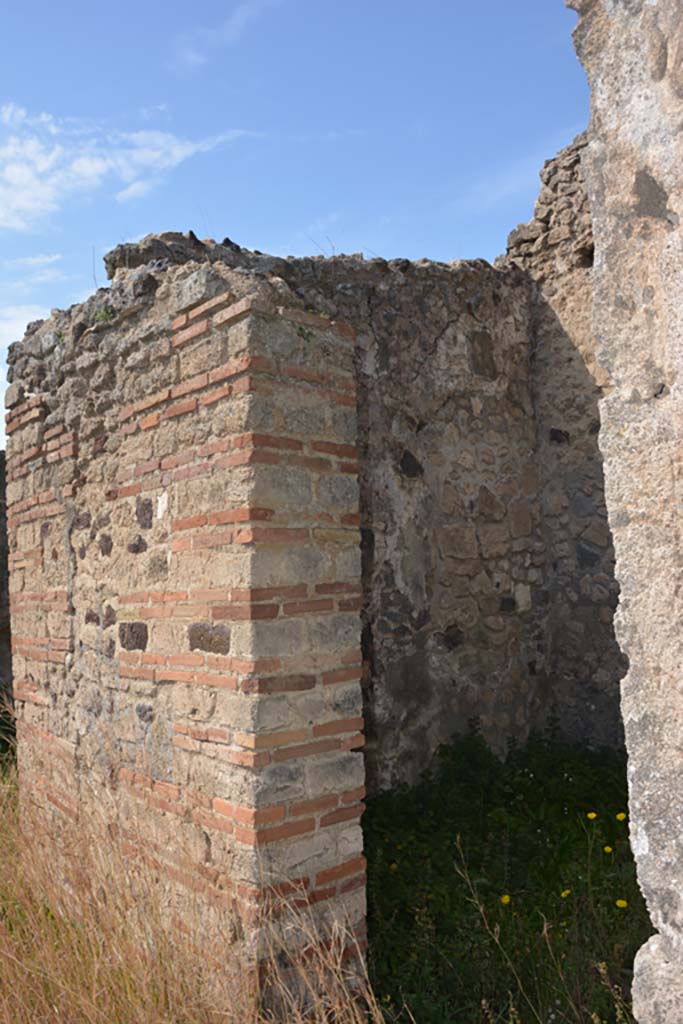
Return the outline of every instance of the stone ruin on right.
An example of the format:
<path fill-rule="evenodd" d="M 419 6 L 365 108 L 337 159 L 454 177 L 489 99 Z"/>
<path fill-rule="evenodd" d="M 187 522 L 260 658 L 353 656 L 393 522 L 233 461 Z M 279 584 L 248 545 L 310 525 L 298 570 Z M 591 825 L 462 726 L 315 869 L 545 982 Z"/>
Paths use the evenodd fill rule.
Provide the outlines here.
<path fill-rule="evenodd" d="M 579 19 L 574 41 L 588 77 L 592 96 L 589 141 L 582 158 L 594 232 L 593 321 L 597 360 L 606 377 L 601 397 L 599 443 L 604 459 L 606 500 L 622 597 L 616 617 L 616 637 L 630 664 L 622 685 L 622 710 L 629 761 L 631 839 L 641 884 L 656 933 L 638 953 L 635 966 L 634 1011 L 640 1024 L 679 1024 L 683 1019 L 683 700 L 681 619 L 683 610 L 681 533 L 683 398 L 681 375 L 683 368 L 683 12 L 680 0 L 569 0 Z"/>

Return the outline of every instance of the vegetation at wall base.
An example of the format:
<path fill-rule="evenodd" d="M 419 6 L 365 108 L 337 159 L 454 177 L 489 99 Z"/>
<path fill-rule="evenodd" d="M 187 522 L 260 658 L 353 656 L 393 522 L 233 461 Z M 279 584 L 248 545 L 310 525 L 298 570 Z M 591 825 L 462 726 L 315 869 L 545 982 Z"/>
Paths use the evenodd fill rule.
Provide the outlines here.
<path fill-rule="evenodd" d="M 502 764 L 475 732 L 443 750 L 433 775 L 415 788 L 386 793 L 372 801 L 364 820 L 368 866 L 370 977 L 388 1020 L 424 1024 L 513 1024 L 566 1024 L 620 1024 L 632 1020 L 628 1007 L 633 955 L 651 932 L 628 840 L 625 754 L 611 750 L 589 751 L 563 744 L 556 736 L 535 737 L 522 749 L 512 749 Z"/>
<path fill-rule="evenodd" d="M 61 885 L 35 836 L 19 830 L 14 772 L 9 756 L 0 757 L 0 1024 L 32 1024 L 36 1019 L 56 1024 L 127 1024 L 135 1018 L 152 1024 L 259 1024 L 285 1019 L 290 1024 L 587 1024 L 630 1024 L 629 991 L 633 955 L 652 931 L 636 881 L 628 840 L 624 755 L 611 751 L 590 752 L 565 746 L 555 738 L 536 738 L 500 763 L 475 733 L 443 751 L 433 776 L 416 788 L 385 794 L 371 801 L 365 824 L 369 870 L 370 988 L 362 1005 L 350 993 L 342 966 L 326 959 L 319 974 L 328 990 L 304 1012 L 293 1008 L 282 1017 L 259 1010 L 257 995 L 236 997 L 228 977 L 220 990 L 203 996 L 198 981 L 207 967 L 162 925 L 154 887 L 146 893 L 142 927 L 138 920 L 139 898 L 130 891 L 130 874 L 111 844 L 78 834 L 79 882 L 71 890 L 81 906 L 77 926 L 59 913 Z M 201 930 L 201 907 L 195 925 Z"/>

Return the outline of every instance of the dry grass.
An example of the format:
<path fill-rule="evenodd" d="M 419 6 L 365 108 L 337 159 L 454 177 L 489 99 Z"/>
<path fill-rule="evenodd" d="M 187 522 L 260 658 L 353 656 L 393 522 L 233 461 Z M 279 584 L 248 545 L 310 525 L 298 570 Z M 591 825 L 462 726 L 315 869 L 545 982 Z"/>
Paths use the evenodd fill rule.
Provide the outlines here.
<path fill-rule="evenodd" d="M 224 941 L 213 945 L 215 955 L 208 958 L 200 940 L 203 935 L 201 905 L 185 921 L 188 933 L 169 928 L 154 879 L 121 856 L 117 845 L 99 828 L 64 831 L 58 856 L 48 853 L 38 819 L 23 807 L 20 825 L 15 773 L 0 768 L 0 1024 L 263 1024 L 279 1020 L 299 1024 L 379 1024 L 384 1020 L 359 962 L 343 957 L 349 938 L 340 931 L 327 944 L 316 940 L 314 925 L 304 911 L 297 911 L 296 929 L 307 936 L 305 958 L 293 963 L 273 930 L 264 969 L 258 977 L 230 946 L 235 924 L 225 911 Z M 68 897 L 63 882 L 68 874 Z"/>

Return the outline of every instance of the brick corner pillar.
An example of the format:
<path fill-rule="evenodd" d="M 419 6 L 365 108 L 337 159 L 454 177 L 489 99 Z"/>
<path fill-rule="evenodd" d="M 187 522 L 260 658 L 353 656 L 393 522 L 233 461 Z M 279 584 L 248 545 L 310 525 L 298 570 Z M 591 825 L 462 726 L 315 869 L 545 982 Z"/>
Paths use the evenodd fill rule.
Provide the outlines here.
<path fill-rule="evenodd" d="M 310 906 L 323 931 L 340 921 L 362 938 L 366 905 L 361 823 L 364 789 L 360 632 L 361 585 L 354 338 L 349 328 L 280 304 L 283 298 L 265 281 L 229 272 L 206 288 L 203 273 L 189 266 L 168 271 L 157 298 L 127 314 L 71 335 L 63 317 L 49 372 L 68 382 L 62 390 L 38 393 L 30 356 L 17 362 L 7 427 L 11 439 L 8 479 L 12 620 L 21 792 L 45 813 L 49 840 L 77 822 L 113 814 L 125 839 L 125 853 L 150 865 L 176 921 L 200 898 L 206 940 L 221 907 L 254 921 L 272 893 L 294 893 Z M 107 381 L 87 417 L 68 393 L 84 357 L 93 376 Z M 39 331 L 55 334 L 49 320 Z"/>
<path fill-rule="evenodd" d="M 244 850 L 241 893 L 256 904 L 266 888 L 297 890 L 308 898 L 324 931 L 336 920 L 363 941 L 365 909 L 365 866 L 360 819 L 365 806 L 360 633 L 361 587 L 359 494 L 353 336 L 349 328 L 297 310 L 254 303 L 249 314 L 249 377 L 243 380 L 249 395 L 244 436 L 234 456 L 236 464 L 249 466 L 249 498 L 253 522 L 238 527 L 236 539 L 249 548 L 248 586 L 233 595 L 233 604 L 216 614 L 230 619 L 233 636 L 239 634 L 244 661 L 240 683 L 241 701 L 248 703 L 250 724 L 233 735 L 245 783 L 243 806 L 235 809 L 234 840 Z"/>

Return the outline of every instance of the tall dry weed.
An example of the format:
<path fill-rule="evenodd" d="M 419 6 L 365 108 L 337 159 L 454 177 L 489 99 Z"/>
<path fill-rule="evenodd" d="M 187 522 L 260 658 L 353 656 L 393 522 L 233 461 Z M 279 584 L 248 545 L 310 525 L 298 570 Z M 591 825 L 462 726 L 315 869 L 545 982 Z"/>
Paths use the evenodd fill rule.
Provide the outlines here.
<path fill-rule="evenodd" d="M 234 943 L 235 923 L 226 909 L 224 921 L 212 922 L 212 951 L 207 955 L 201 902 L 184 904 L 183 929 L 169 927 L 169 916 L 152 873 L 123 856 L 105 821 L 64 829 L 48 838 L 40 817 L 24 805 L 20 816 L 15 772 L 11 768 L 0 773 L 0 1024 L 263 1024 L 279 1020 L 299 1024 L 379 1024 L 384 1020 L 358 958 L 347 959 L 348 935 L 341 929 L 322 943 L 305 909 L 287 908 L 288 916 L 296 915 L 296 933 L 304 938 L 305 954 L 293 957 L 274 927 L 268 934 L 261 971 L 254 971 Z"/>

